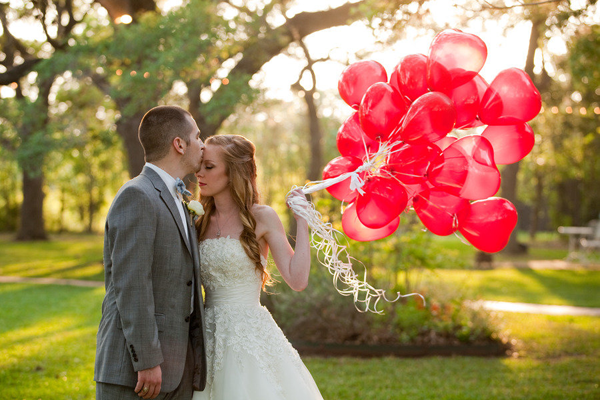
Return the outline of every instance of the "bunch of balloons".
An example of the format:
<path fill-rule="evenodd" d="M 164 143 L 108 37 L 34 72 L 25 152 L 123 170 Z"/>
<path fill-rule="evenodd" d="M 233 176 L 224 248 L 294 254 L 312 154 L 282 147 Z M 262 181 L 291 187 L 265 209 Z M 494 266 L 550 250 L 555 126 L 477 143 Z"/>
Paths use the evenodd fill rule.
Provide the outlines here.
<path fill-rule="evenodd" d="M 528 75 L 520 69 L 512 68 L 501 71 L 489 85 L 479 74 L 487 58 L 487 46 L 478 36 L 450 28 L 439 33 L 430 44 L 429 55 L 413 54 L 402 58 L 389 76 L 383 66 L 375 61 L 359 61 L 346 68 L 339 79 L 338 86 L 340 97 L 356 111 L 341 125 L 337 135 L 337 146 L 341 156 L 330 161 L 323 171 L 324 183 L 338 177 L 337 183 L 326 188 L 331 195 L 348 204 L 342 216 L 342 227 L 346 236 L 359 241 L 369 241 L 384 238 L 397 230 L 402 212 L 413 209 L 426 228 L 437 235 L 449 235 L 458 231 L 475 247 L 486 252 L 496 252 L 505 247 L 517 221 L 516 208 L 508 200 L 494 196 L 500 187 L 500 174 L 496 164 L 509 164 L 521 160 L 533 149 L 535 133 L 527 123 L 537 115 L 541 108 L 541 96 Z M 481 134 L 464 135 L 459 131 L 487 125 Z M 448 136 L 455 129 L 460 138 Z"/>

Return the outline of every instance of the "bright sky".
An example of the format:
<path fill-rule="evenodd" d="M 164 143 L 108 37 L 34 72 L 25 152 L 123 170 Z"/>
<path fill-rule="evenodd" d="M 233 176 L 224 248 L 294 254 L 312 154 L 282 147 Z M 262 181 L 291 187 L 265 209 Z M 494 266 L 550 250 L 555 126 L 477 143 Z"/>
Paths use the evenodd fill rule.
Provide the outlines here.
<path fill-rule="evenodd" d="M 485 31 L 481 31 L 481 26 L 452 26 L 465 32 L 476 34 L 485 42 L 488 49 L 488 57 L 481 74 L 489 83 L 501 70 L 511 67 L 524 68 L 528 45 L 528 40 L 522 40 L 529 37 L 530 23 L 524 22 L 505 34 L 497 23 L 489 21 L 485 25 Z M 339 54 L 342 60 L 345 54 L 368 51 L 376 48 L 375 39 L 370 30 L 359 23 L 355 23 L 350 26 L 334 28 L 310 35 L 305 41 L 313 59 L 324 57 L 328 54 Z M 264 66 L 260 77 L 270 96 L 290 100 L 293 95 L 289 90 L 290 85 L 297 81 L 301 69 L 304 64 L 284 55 L 279 55 Z M 417 53 L 428 54 L 430 44 L 434 36 L 423 36 L 414 29 L 410 28 L 405 32 L 408 38 L 380 51 L 375 52 L 367 58 L 380 62 L 386 69 L 389 75 L 401 58 L 407 55 Z M 317 76 L 317 88 L 321 90 L 337 90 L 338 79 L 345 66 L 336 62 L 326 62 L 315 65 Z M 451 27 L 460 10 L 452 6 L 461 0 L 450 1 L 440 0 L 431 10 L 436 21 L 448 21 Z M 322 4 L 323 1 L 302 1 L 302 6 L 310 10 L 309 3 Z M 557 48 L 553 50 L 564 55 L 565 49 Z M 351 58 L 350 62 L 357 61 Z"/>
<path fill-rule="evenodd" d="M 482 28 L 481 23 L 464 26 L 452 25 L 461 11 L 453 5 L 462 3 L 466 0 L 439 0 L 433 8 L 435 21 L 446 21 L 455 28 L 477 35 L 486 43 L 488 50 L 488 57 L 481 74 L 489 83 L 501 70 L 511 67 L 523 68 L 527 51 L 530 23 L 522 22 L 505 34 L 496 21 L 487 21 Z M 358 22 L 349 26 L 334 28 L 310 35 L 305 41 L 313 60 L 331 54 L 342 60 L 346 55 L 375 49 L 375 40 L 370 31 Z M 279 55 L 266 64 L 253 81 L 255 85 L 260 85 L 267 88 L 267 96 L 289 100 L 293 97 L 289 87 L 297 80 L 304 63 L 286 55 Z M 369 58 L 380 62 L 389 73 L 402 57 L 409 54 L 420 53 L 427 54 L 433 36 L 422 36 L 408 28 L 406 33 L 409 38 L 387 48 L 372 54 Z M 337 62 L 326 62 L 315 65 L 317 76 L 317 89 L 322 90 L 336 90 L 338 79 L 344 66 Z M 303 11 L 314 11 L 341 5 L 346 0 L 303 0 L 297 2 L 298 5 L 290 9 L 288 16 Z M 16 36 L 27 38 L 43 36 L 43 32 L 38 32 L 30 26 L 23 24 L 14 26 L 14 32 Z M 550 41 L 550 51 L 557 55 L 566 54 L 565 42 L 557 38 Z M 181 5 L 182 0 L 157 0 L 161 9 L 166 10 Z M 250 6 L 261 3 L 261 0 L 233 0 Z M 572 0 L 574 6 L 584 0 Z M 23 0 L 11 0 L 12 5 Z M 357 61 L 350 58 L 350 62 Z"/>

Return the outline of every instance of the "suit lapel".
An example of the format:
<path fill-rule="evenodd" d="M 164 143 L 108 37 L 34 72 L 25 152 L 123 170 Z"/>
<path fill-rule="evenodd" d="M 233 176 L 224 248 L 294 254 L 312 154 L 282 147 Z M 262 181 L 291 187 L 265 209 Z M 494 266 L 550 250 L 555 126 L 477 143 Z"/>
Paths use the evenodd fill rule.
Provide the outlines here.
<path fill-rule="evenodd" d="M 169 210 L 176 224 L 188 251 L 193 255 L 193 252 L 190 245 L 190 241 L 185 232 L 185 230 L 174 198 L 162 179 L 156 172 L 149 168 L 144 167 L 141 174 L 149 178 L 155 187 L 160 193 L 161 198 Z M 186 210 L 184 208 L 184 214 L 187 214 Z"/>

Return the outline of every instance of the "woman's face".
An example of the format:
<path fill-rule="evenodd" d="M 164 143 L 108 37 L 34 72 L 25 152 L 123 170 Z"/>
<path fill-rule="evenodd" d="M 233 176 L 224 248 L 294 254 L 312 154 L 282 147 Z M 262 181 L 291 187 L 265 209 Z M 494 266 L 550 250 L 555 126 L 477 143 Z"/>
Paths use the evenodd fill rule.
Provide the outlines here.
<path fill-rule="evenodd" d="M 226 190 L 229 191 L 229 178 L 226 173 L 226 165 L 223 159 L 223 151 L 221 147 L 216 145 L 206 144 L 200 169 L 196 174 L 201 192 L 201 196 L 214 196 Z"/>

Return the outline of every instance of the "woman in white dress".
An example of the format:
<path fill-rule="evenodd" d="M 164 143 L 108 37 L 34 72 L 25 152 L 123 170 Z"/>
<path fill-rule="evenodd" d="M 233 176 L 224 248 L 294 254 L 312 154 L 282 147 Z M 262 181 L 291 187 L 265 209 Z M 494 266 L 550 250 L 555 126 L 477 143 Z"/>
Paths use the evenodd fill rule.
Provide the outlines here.
<path fill-rule="evenodd" d="M 266 308 L 260 305 L 260 292 L 271 280 L 265 261 L 270 252 L 282 278 L 293 289 L 300 292 L 307 287 L 310 267 L 310 242 L 307 222 L 298 216 L 295 252 L 287 241 L 286 233 L 279 217 L 271 207 L 259 204 L 256 182 L 255 146 L 241 135 L 219 135 L 207 138 L 201 170 L 197 174 L 205 215 L 197 221 L 201 266 L 201 277 L 206 292 L 205 315 L 207 339 L 208 376 L 206 390 L 194 393 L 193 400 L 270 400 L 300 400 L 323 399 L 311 375 Z M 303 196 L 298 190 L 292 196 Z"/>

